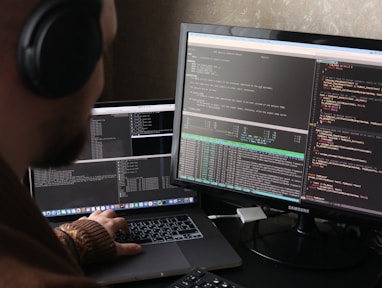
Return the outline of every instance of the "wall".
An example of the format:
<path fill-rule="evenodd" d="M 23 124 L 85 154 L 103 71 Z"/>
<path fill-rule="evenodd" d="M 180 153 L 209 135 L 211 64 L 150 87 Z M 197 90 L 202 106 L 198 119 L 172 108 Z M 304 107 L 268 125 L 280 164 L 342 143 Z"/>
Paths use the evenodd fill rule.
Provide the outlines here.
<path fill-rule="evenodd" d="M 116 42 L 112 52 L 107 55 L 106 68 L 106 83 L 105 92 L 101 100 L 144 99 L 174 98 L 178 42 L 179 24 L 185 22 L 220 24 L 255 27 L 349 36 L 382 39 L 382 0 L 370 0 L 366 1 L 354 0 L 341 1 L 337 0 L 116 0 L 117 11 L 119 20 L 119 28 Z"/>

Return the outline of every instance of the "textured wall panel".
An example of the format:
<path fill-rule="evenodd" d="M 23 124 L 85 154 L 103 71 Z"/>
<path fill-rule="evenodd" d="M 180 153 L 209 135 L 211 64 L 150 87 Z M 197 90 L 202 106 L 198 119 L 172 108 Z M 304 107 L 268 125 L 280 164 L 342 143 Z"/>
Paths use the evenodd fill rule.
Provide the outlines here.
<path fill-rule="evenodd" d="M 229 0 L 116 0 L 119 19 L 119 27 L 118 36 L 112 54 L 108 57 L 106 66 L 107 80 L 104 99 L 174 98 L 176 69 L 179 26 L 180 22 L 191 22 L 234 25 L 329 34 L 382 39 L 382 1 L 378 0 L 361 1 L 355 0 Z"/>

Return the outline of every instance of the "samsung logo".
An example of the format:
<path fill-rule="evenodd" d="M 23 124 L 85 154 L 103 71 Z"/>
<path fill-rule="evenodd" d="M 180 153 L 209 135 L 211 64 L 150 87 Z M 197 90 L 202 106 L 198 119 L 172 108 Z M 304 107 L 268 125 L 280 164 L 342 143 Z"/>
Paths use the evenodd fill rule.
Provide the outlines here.
<path fill-rule="evenodd" d="M 308 214 L 310 213 L 309 209 L 305 208 L 303 208 L 295 206 L 289 205 L 288 208 L 290 210 L 303 213 Z"/>

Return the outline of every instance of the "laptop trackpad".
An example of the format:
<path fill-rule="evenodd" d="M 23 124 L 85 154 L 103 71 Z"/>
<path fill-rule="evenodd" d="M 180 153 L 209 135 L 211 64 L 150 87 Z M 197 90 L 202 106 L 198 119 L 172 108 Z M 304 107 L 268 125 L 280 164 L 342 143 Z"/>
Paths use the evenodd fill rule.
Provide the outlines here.
<path fill-rule="evenodd" d="M 184 273 L 190 269 L 190 265 L 177 244 L 173 242 L 174 243 L 170 243 L 155 245 L 144 245 L 142 254 L 124 257 L 112 263 L 92 266 L 85 270 L 86 275 L 99 282 L 110 284 L 165 277 Z"/>

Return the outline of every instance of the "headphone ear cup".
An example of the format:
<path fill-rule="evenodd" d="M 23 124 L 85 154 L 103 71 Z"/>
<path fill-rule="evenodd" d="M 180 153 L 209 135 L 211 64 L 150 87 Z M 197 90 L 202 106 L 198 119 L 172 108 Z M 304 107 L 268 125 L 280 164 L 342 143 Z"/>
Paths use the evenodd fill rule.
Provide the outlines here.
<path fill-rule="evenodd" d="M 19 51 L 19 69 L 27 85 L 38 94 L 47 98 L 59 98 L 79 90 L 87 81 L 94 70 L 96 64 L 100 58 L 103 44 L 100 23 L 100 15 L 103 2 L 94 0 L 77 0 L 57 1 L 49 0 L 41 3 L 27 22 L 20 38 Z"/>

